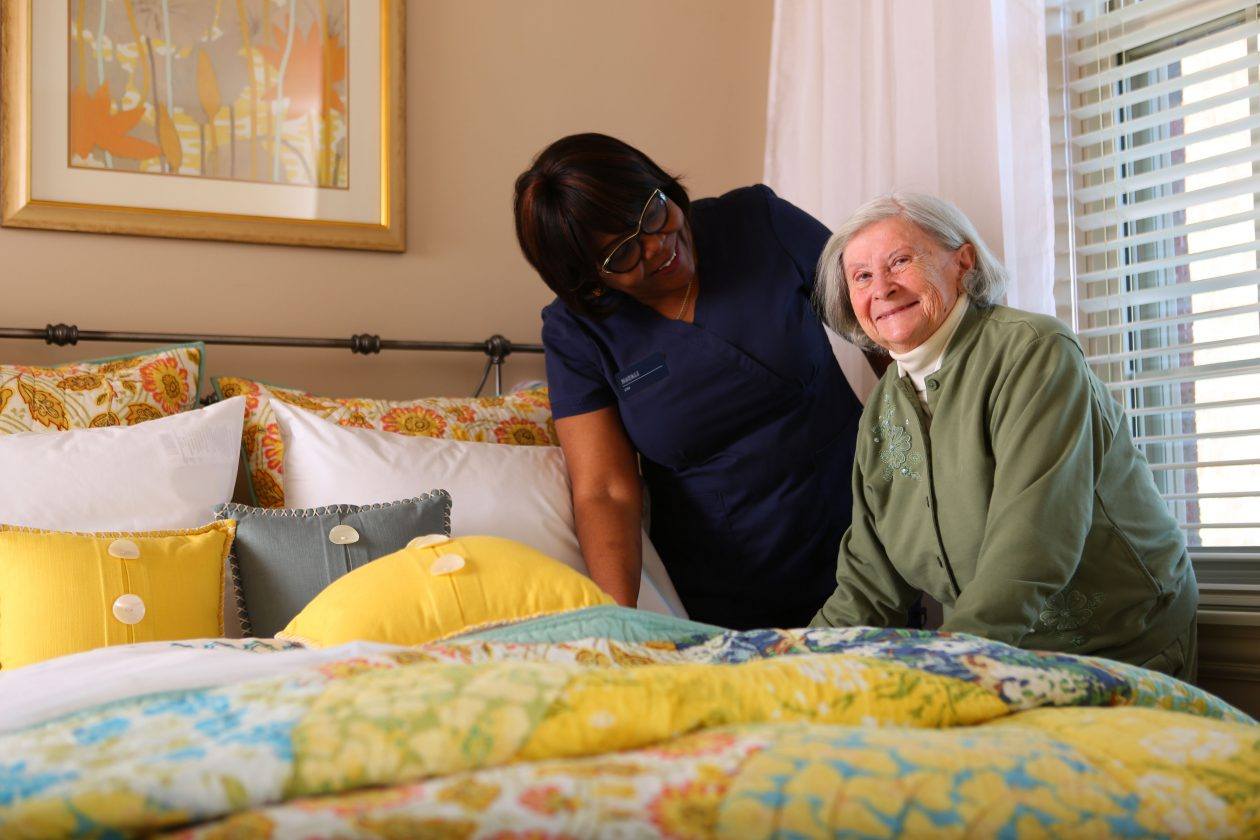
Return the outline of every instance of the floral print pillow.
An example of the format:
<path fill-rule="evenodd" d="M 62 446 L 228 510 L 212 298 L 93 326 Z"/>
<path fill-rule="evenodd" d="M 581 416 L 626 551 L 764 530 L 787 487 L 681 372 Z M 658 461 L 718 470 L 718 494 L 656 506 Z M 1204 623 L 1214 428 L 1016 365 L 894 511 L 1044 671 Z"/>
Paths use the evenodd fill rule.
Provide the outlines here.
<path fill-rule="evenodd" d="M 270 401 L 276 399 L 317 414 L 340 425 L 417 436 L 517 445 L 557 445 L 557 440 L 546 387 L 495 397 L 467 398 L 422 398 L 405 402 L 354 398 L 329 398 L 234 377 L 220 377 L 213 380 L 216 391 L 222 399 L 240 395 L 246 396 L 246 414 L 243 436 L 243 449 L 251 487 L 258 507 L 284 508 L 283 477 L 283 443 Z"/>
<path fill-rule="evenodd" d="M 46 432 L 134 424 L 187 411 L 197 406 L 204 346 L 199 342 L 132 355 L 55 367 L 0 365 L 0 434 L 27 432 Z"/>

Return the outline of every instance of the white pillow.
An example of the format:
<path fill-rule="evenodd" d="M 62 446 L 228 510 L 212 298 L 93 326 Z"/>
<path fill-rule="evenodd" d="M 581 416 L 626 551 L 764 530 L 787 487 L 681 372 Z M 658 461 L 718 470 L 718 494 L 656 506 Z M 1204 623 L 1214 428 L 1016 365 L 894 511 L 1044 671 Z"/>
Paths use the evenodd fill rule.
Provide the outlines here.
<path fill-rule="evenodd" d="M 214 507 L 232 499 L 239 461 L 245 398 L 236 397 L 206 408 L 125 427 L 121 426 L 47 433 L 16 433 L 0 437 L 0 523 L 63 531 L 133 531 L 194 528 L 214 520 Z"/>
<path fill-rule="evenodd" d="M 337 504 L 367 504 L 409 497 L 440 487 L 452 495 L 452 533 L 457 536 L 488 535 L 519 540 L 587 575 L 576 534 L 569 481 L 562 452 L 557 447 L 509 445 L 428 438 L 340 426 L 309 412 L 272 400 L 284 445 L 284 486 L 286 505 L 297 509 Z M 643 534 L 643 570 L 638 605 L 641 609 L 683 617 L 687 615 L 656 551 Z"/>

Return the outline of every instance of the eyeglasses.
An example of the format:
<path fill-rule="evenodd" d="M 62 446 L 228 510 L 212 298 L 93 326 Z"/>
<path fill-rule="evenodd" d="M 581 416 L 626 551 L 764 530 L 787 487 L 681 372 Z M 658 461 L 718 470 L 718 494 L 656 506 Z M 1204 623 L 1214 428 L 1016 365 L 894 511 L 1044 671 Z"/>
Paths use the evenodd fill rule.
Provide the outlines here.
<path fill-rule="evenodd" d="M 642 259 L 643 251 L 639 238 L 642 234 L 653 235 L 659 233 L 664 227 L 669 217 L 668 197 L 658 188 L 653 191 L 644 207 L 635 232 L 618 242 L 601 264 L 600 269 L 604 274 L 616 274 L 628 272 L 637 266 Z"/>

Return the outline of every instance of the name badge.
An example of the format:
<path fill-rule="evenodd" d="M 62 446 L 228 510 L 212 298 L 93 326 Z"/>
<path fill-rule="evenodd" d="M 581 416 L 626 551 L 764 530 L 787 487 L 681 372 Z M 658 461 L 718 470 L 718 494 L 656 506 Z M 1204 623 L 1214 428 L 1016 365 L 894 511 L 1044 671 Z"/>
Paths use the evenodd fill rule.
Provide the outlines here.
<path fill-rule="evenodd" d="M 669 370 L 663 353 L 656 353 L 634 364 L 615 373 L 615 381 L 621 396 L 625 397 L 633 395 L 653 383 L 661 380 L 669 375 Z"/>

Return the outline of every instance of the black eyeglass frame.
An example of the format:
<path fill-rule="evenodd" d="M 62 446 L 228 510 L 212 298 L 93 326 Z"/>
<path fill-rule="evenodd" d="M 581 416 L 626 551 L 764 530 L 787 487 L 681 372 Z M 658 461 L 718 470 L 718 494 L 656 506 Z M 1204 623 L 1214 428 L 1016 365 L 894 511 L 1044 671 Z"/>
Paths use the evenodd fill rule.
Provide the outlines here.
<path fill-rule="evenodd" d="M 668 210 L 669 198 L 660 188 L 656 188 L 649 197 L 640 215 L 635 232 L 618 241 L 609 251 L 599 268 L 600 272 L 606 275 L 627 273 L 635 268 L 643 261 L 643 244 L 636 242 L 641 235 L 653 235 L 659 233 L 668 222 L 669 216 Z M 632 264 L 622 270 L 612 270 L 609 265 L 613 258 L 621 248 L 632 241 L 638 243 L 638 256 Z M 644 223 L 658 196 L 661 206 L 665 209 L 660 225 L 650 230 L 644 227 Z"/>

